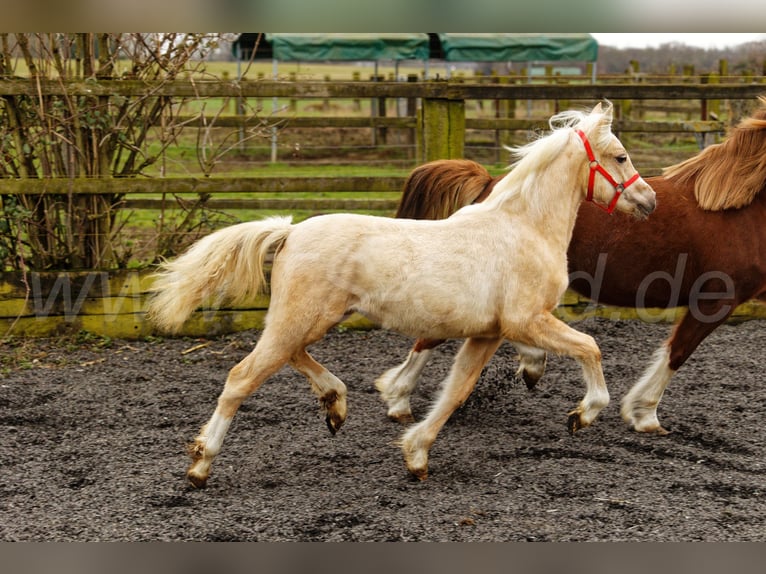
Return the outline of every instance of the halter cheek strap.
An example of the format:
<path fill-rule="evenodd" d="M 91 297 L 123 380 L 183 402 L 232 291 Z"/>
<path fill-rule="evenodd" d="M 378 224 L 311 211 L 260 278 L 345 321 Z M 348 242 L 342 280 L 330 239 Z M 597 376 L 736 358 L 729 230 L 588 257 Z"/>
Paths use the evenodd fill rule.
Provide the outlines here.
<path fill-rule="evenodd" d="M 610 214 L 614 211 L 621 195 L 625 189 L 635 182 L 640 177 L 637 171 L 627 182 L 620 183 L 616 182 L 612 176 L 604 169 L 596 159 L 586 135 L 580 130 L 576 130 L 576 132 L 583 142 L 587 156 L 590 162 L 590 168 L 587 192 L 586 201 L 593 202 L 596 206 Z M 607 206 L 596 203 L 593 198 L 595 181 L 595 176 L 598 171 L 615 189 L 615 193 L 612 199 Z"/>

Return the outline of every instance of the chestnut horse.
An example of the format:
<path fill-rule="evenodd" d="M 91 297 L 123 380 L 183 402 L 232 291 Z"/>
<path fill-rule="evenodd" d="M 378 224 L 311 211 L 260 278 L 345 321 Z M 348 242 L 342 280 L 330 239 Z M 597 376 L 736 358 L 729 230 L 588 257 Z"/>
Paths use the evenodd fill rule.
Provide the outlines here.
<path fill-rule="evenodd" d="M 588 202 L 581 205 L 568 252 L 571 288 L 597 302 L 625 307 L 648 308 L 688 307 L 643 375 L 622 400 L 621 417 L 637 431 L 666 434 L 657 417 L 657 407 L 671 378 L 704 339 L 728 318 L 738 304 L 766 294 L 766 97 L 760 97 L 761 107 L 751 116 L 741 121 L 722 143 L 710 146 L 686 161 L 665 169 L 662 176 L 646 178 L 657 194 L 657 208 L 651 218 L 639 222 L 618 214 L 611 218 Z M 439 160 L 417 167 L 406 180 L 397 216 L 408 218 L 444 218 L 460 206 L 482 201 L 501 177 L 493 178 L 483 166 L 469 160 Z M 405 363 L 384 373 L 376 383 L 392 419 L 411 420 L 409 398 L 437 340 L 417 340 Z M 546 354 L 539 350 L 521 347 L 519 373 L 531 389 L 543 374 Z"/>
<path fill-rule="evenodd" d="M 228 428 L 241 403 L 287 362 L 307 377 L 325 412 L 328 427 L 334 434 L 346 418 L 346 386 L 305 351 L 350 312 L 359 311 L 387 328 L 417 337 L 466 338 L 440 394 L 427 418 L 406 431 L 400 443 L 408 470 L 421 479 L 427 476 L 428 452 L 443 424 L 470 394 L 482 370 L 504 339 L 572 356 L 581 364 L 587 390 L 580 404 L 568 414 L 570 432 L 591 424 L 609 399 L 601 367 L 600 352 L 593 338 L 577 331 L 552 315 L 568 283 L 566 253 L 580 202 L 588 198 L 643 218 L 655 208 L 655 193 L 636 173 L 623 146 L 611 131 L 612 107 L 597 106 L 588 115 L 578 111 L 564 112 L 551 118 L 552 133 L 516 150 L 519 160 L 484 203 L 464 208 L 448 219 L 429 221 L 342 214 L 314 217 L 294 225 L 289 218 L 274 218 L 235 225 L 207 235 L 178 258 L 163 265 L 154 284 L 148 312 L 155 324 L 167 330 L 177 330 L 197 307 L 209 299 L 243 301 L 258 293 L 265 285 L 263 265 L 267 253 L 275 251 L 270 281 L 271 297 L 265 327 L 254 350 L 231 370 L 210 421 L 203 426 L 192 447 L 193 462 L 186 475 L 194 486 L 204 486 Z M 474 297 L 477 278 L 482 286 L 481 297 Z"/>

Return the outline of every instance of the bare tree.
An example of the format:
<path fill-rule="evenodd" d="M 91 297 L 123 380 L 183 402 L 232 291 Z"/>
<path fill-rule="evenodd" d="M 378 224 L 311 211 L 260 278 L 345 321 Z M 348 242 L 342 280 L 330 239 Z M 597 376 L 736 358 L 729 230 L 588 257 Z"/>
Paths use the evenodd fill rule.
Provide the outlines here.
<path fill-rule="evenodd" d="M 113 95 L 73 96 L 62 90 L 62 95 L 49 95 L 37 90 L 34 95 L 5 95 L 0 101 L 0 178 L 124 178 L 138 176 L 161 159 L 168 146 L 173 145 L 186 123 L 178 116 L 179 102 L 177 98 L 159 95 L 121 96 Z M 34 87 L 41 80 L 59 82 L 128 79 L 157 84 L 174 81 L 183 74 L 200 74 L 205 55 L 214 50 L 222 39 L 222 35 L 193 33 L 143 34 L 82 33 L 74 34 L 46 33 L 16 34 L 0 33 L 0 77 L 29 81 Z M 122 194 L 103 195 L 70 193 L 57 195 L 3 195 L 0 213 L 0 260 L 4 268 L 39 269 L 114 268 L 122 262 L 124 255 L 117 252 L 115 238 L 120 226 L 119 216 Z M 155 143 L 151 153 L 147 152 L 149 138 Z"/>

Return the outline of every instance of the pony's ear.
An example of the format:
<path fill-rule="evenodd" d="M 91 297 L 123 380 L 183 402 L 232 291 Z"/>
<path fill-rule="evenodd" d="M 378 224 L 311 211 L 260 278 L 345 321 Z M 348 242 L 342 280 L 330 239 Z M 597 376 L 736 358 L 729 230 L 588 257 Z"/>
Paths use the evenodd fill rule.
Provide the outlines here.
<path fill-rule="evenodd" d="M 600 101 L 594 109 L 598 108 L 602 114 L 601 123 L 603 125 L 607 125 L 611 126 L 613 118 L 613 106 L 609 101 L 605 101 L 605 105 L 603 107 Z"/>
<path fill-rule="evenodd" d="M 601 102 L 600 102 L 596 104 L 591 111 L 591 114 L 600 114 L 602 113 L 602 109 Z"/>

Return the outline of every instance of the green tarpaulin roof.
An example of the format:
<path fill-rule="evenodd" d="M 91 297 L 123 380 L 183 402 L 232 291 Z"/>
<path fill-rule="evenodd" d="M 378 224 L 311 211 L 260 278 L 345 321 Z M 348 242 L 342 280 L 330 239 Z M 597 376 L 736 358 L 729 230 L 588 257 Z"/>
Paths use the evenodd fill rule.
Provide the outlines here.
<path fill-rule="evenodd" d="M 479 62 L 503 62 L 514 61 L 519 62 L 542 61 L 597 61 L 598 43 L 590 34 L 579 33 L 561 34 L 510 33 L 506 34 L 466 34 L 438 33 L 444 60 L 448 61 Z"/>
<path fill-rule="evenodd" d="M 272 58 L 281 61 L 364 61 L 393 60 L 444 60 L 454 62 L 520 62 L 543 61 L 597 61 L 598 43 L 590 34 L 580 33 L 541 34 L 537 33 L 478 34 L 434 33 L 352 34 L 308 34 L 290 33 L 286 34 L 264 34 L 255 57 Z M 248 59 L 258 36 L 254 33 L 241 34 L 232 49 L 241 58 Z"/>
<path fill-rule="evenodd" d="M 335 61 L 424 60 L 429 58 L 429 38 L 427 33 L 357 34 L 350 33 L 338 34 L 299 34 L 265 34 L 266 39 L 272 44 L 274 58 L 281 61 Z"/>

